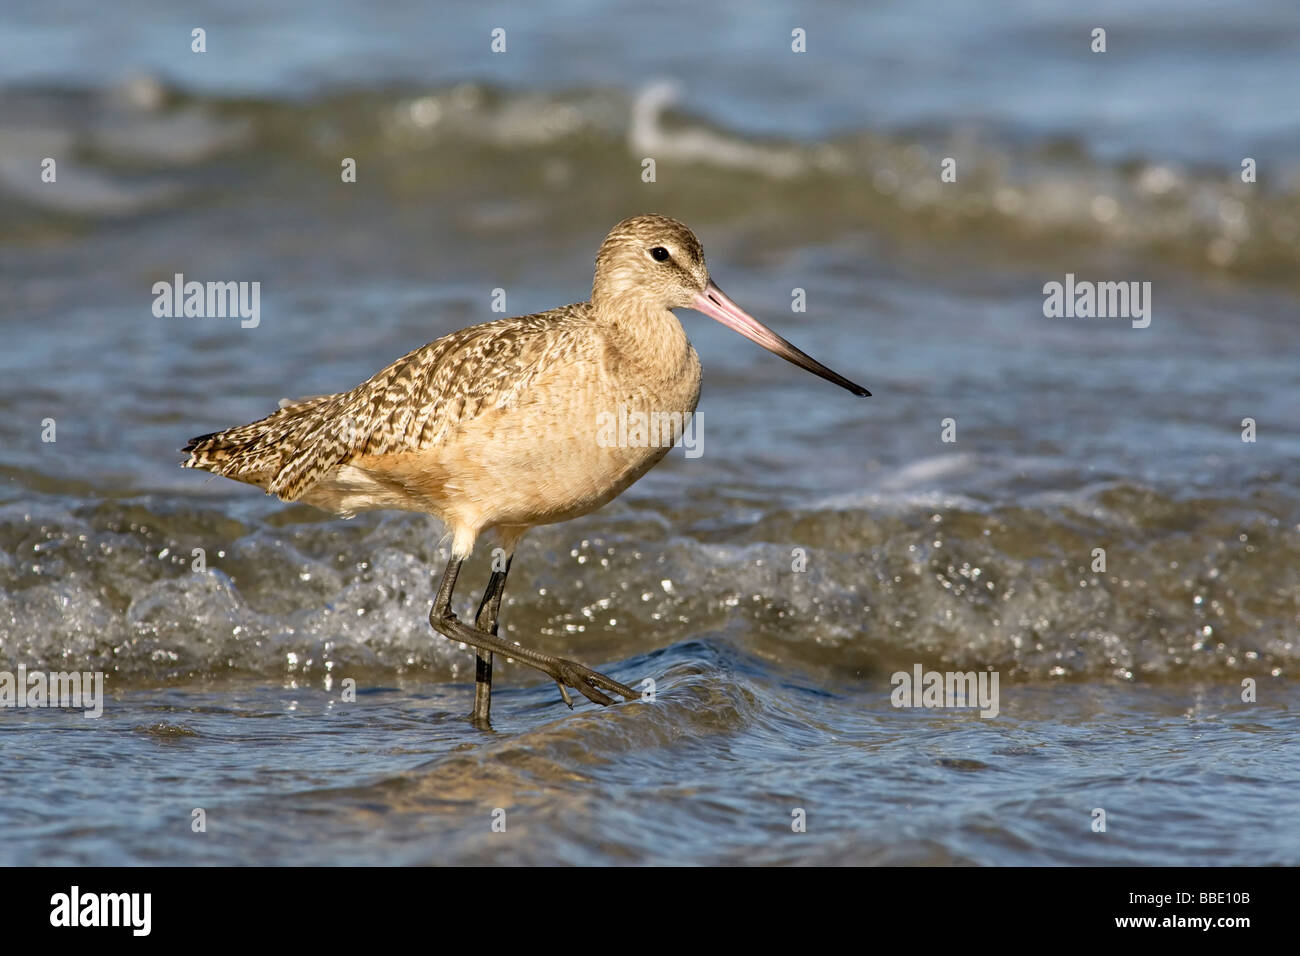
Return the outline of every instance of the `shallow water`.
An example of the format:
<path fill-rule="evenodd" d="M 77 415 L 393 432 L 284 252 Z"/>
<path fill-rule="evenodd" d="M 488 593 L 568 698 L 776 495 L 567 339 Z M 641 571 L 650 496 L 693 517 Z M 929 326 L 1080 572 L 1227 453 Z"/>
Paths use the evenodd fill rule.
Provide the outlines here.
<path fill-rule="evenodd" d="M 1300 176 L 1295 67 L 1300 19 L 1287 3 L 1234 11 L 1152 1 L 1102 7 L 1115 52 L 1102 65 L 1073 50 L 1092 22 L 1011 3 L 971 21 L 964 5 L 809 6 L 810 61 L 790 56 L 785 18 L 696 11 L 700 30 L 676 32 L 636 4 L 613 15 L 603 43 L 540 14 L 510 11 L 510 54 L 484 53 L 497 12 L 468 7 L 433 37 L 413 6 L 358 20 L 338 2 L 274 15 L 231 7 L 206 59 L 170 49 L 191 28 L 163 5 L 135 4 L 142 30 L 71 28 L 42 5 L 9 9 L 0 37 L 0 669 L 104 670 L 109 697 L 100 720 L 58 710 L 0 709 L 0 863 L 728 862 L 1298 864 L 1297 642 L 1300 620 L 1300 423 L 1296 422 Z M 654 701 L 568 712 L 536 673 L 498 660 L 492 734 L 468 726 L 472 654 L 431 634 L 426 619 L 446 543 L 428 518 L 394 513 L 340 520 L 176 467 L 188 437 L 265 415 L 279 398 L 347 389 L 404 352 L 453 329 L 488 319 L 497 287 L 514 315 L 585 298 L 599 238 L 622 215 L 653 210 L 682 217 L 701 235 L 718 284 L 796 343 L 875 393 L 860 401 L 773 358 L 699 315 L 681 314 L 705 367 L 702 457 L 677 452 L 601 513 L 530 534 L 515 561 L 503 614 L 509 639 L 581 660 L 628 684 L 654 679 Z M 1152 282 L 1152 322 L 1044 318 L 1042 287 L 1066 277 Z M 261 320 L 154 318 L 152 284 L 180 272 L 193 279 L 261 281 Z M 915 667 L 999 674 L 999 714 L 891 707 L 891 675 Z M 461 613 L 488 575 L 483 553 L 462 574 Z M 51 152 L 61 156 L 57 188 L 30 174 Z M 943 156 L 959 156 L 959 183 L 940 185 L 934 171 Z M 359 157 L 357 184 L 337 181 L 343 155 Z M 1261 181 L 1242 184 L 1238 163 L 1257 158 Z M 658 157 L 658 182 L 640 182 L 643 156 Z M 190 832 L 193 809 L 207 811 L 207 833 Z M 1000 41 L 1014 53 L 967 56 Z"/>
<path fill-rule="evenodd" d="M 629 681 L 650 670 L 662 676 L 657 701 L 571 715 L 556 708 L 552 687 L 499 690 L 495 734 L 466 732 L 467 688 L 405 682 L 370 688 L 347 706 L 317 687 L 272 687 L 262 682 L 130 692 L 112 700 L 102 720 L 22 715 L 1 739 L 15 792 L 5 803 L 13 825 L 6 860 L 19 863 L 346 863 L 350 864 L 555 863 L 1081 864 L 1291 863 L 1299 851 L 1290 745 L 1294 716 L 1285 705 L 1263 702 L 1245 711 L 1230 691 L 1199 685 L 1146 690 L 1090 684 L 1018 686 L 996 719 L 889 707 L 882 682 L 826 682 L 763 661 L 720 639 L 682 643 L 619 663 L 612 675 Z M 1096 807 L 1107 811 L 1107 832 L 1091 832 Z M 192 832 L 195 808 L 205 813 L 206 832 Z M 798 810 L 804 811 L 806 833 L 791 829 Z M 26 750 L 21 757 L 9 751 L 19 735 Z"/>

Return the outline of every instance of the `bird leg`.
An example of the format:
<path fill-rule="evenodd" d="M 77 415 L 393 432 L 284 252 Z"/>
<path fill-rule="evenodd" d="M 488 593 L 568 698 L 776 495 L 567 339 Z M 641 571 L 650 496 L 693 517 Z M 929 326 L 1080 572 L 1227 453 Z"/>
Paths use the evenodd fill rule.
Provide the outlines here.
<path fill-rule="evenodd" d="M 505 584 L 513 556 L 507 560 L 503 571 L 493 570 L 475 618 L 475 627 L 480 631 L 496 636 L 498 632 L 498 615 Z M 474 723 L 484 727 L 489 724 L 490 712 L 493 656 L 491 651 L 481 651 L 476 652 L 476 675 L 474 707 L 471 717 Z"/>
<path fill-rule="evenodd" d="M 603 705 L 613 704 L 614 700 L 597 687 L 618 694 L 630 701 L 641 696 L 630 688 L 578 663 L 539 652 L 506 642 L 496 635 L 461 623 L 451 608 L 452 595 L 463 559 L 452 557 L 443 574 L 429 618 L 432 628 L 449 639 L 465 643 L 483 652 L 503 654 L 544 672 L 556 682 L 566 703 L 573 707 L 566 688 L 573 687 L 593 702 Z M 501 587 L 505 584 L 503 573 Z"/>

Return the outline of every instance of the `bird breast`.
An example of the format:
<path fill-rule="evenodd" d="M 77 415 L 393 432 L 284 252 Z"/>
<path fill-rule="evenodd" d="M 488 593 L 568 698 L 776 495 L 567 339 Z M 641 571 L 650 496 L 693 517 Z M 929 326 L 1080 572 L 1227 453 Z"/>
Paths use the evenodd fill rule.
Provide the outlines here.
<path fill-rule="evenodd" d="M 602 348 L 584 349 L 538 374 L 514 407 L 491 411 L 467 431 L 478 432 L 462 465 L 472 464 L 478 486 L 495 485 L 500 496 L 482 517 L 485 524 L 533 525 L 563 521 L 602 507 L 638 479 L 679 443 L 700 398 L 700 367 L 698 357 L 678 324 L 678 336 L 664 335 L 657 356 L 650 356 L 642 349 L 632 350 L 616 336 L 607 337 Z M 488 480 L 486 471 L 501 477 Z"/>

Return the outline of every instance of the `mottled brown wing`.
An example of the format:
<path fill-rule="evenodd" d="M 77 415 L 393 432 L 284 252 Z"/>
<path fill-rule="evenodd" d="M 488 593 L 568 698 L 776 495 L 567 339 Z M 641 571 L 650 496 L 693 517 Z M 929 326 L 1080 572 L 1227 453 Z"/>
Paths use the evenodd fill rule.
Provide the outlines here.
<path fill-rule="evenodd" d="M 581 320 L 580 305 L 535 315 L 508 319 L 460 330 L 407 354 L 357 387 L 313 407 L 284 438 L 279 470 L 266 489 L 286 500 L 295 500 L 323 476 L 359 455 L 422 450 L 445 441 L 448 435 L 485 409 L 510 407 L 541 370 L 568 348 L 570 337 L 557 333 Z"/>

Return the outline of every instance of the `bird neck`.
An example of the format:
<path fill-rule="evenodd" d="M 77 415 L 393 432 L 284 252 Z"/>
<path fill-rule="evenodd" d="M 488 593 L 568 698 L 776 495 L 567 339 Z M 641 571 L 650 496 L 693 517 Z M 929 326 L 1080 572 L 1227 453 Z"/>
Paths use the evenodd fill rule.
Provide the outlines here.
<path fill-rule="evenodd" d="M 679 368 L 687 360 L 690 344 L 683 327 L 674 314 L 668 309 L 628 299 L 593 302 L 593 312 L 598 321 L 606 328 L 611 340 L 625 357 L 658 373 Z"/>

